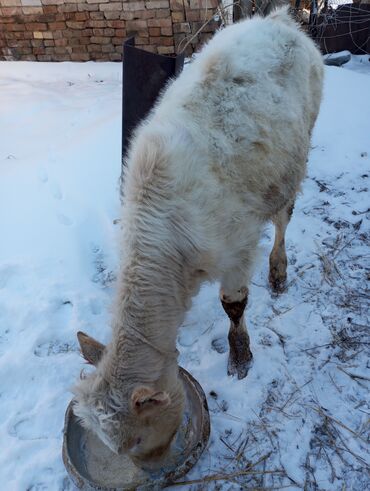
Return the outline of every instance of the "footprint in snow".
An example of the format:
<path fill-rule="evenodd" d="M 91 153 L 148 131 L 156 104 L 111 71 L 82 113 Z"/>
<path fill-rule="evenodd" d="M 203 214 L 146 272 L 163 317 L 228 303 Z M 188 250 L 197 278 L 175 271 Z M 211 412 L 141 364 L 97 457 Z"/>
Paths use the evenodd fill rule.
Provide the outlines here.
<path fill-rule="evenodd" d="M 40 358 L 73 352 L 77 352 L 79 351 L 76 343 L 71 343 L 65 342 L 58 340 L 51 340 L 53 341 L 48 341 L 37 345 L 34 350 L 34 354 L 38 357 L 42 357 Z"/>
<path fill-rule="evenodd" d="M 57 214 L 57 218 L 60 223 L 66 226 L 70 226 L 73 224 L 73 220 L 68 217 L 67 216 L 63 214 L 58 212 Z"/>
<path fill-rule="evenodd" d="M 90 310 L 93 315 L 100 315 L 102 311 L 102 307 L 101 306 L 100 301 L 99 301 L 95 299 L 91 299 L 89 303 L 90 307 Z"/>
<path fill-rule="evenodd" d="M 7 265 L 1 268 L 0 269 L 0 289 L 2 289 L 6 287 L 8 283 L 13 277 L 17 275 L 18 270 L 18 266 L 8 265 Z"/>
<path fill-rule="evenodd" d="M 211 343 L 212 349 L 218 353 L 222 354 L 227 352 L 228 350 L 228 345 L 227 338 L 225 337 L 219 337 L 221 338 L 217 338 L 213 339 Z"/>
<path fill-rule="evenodd" d="M 49 185 L 51 186 L 50 187 L 52 195 L 56 200 L 61 200 L 63 196 L 59 185 L 57 183 L 53 183 Z"/>
<path fill-rule="evenodd" d="M 48 175 L 45 169 L 46 168 L 41 167 L 38 171 L 38 176 L 39 180 L 43 183 L 46 183 L 48 180 Z"/>

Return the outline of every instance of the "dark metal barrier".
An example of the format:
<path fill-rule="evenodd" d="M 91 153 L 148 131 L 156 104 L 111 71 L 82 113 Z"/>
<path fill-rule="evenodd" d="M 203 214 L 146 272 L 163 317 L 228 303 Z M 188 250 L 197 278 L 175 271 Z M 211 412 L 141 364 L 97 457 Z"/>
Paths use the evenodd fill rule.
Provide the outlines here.
<path fill-rule="evenodd" d="M 170 79 L 176 77 L 182 70 L 184 62 L 184 53 L 173 57 L 156 54 L 151 53 L 135 47 L 135 42 L 134 38 L 130 38 L 123 44 L 123 69 L 122 126 L 122 161 L 127 151 L 129 140 L 134 130 L 140 122 L 145 118 L 152 108 L 159 94 Z"/>

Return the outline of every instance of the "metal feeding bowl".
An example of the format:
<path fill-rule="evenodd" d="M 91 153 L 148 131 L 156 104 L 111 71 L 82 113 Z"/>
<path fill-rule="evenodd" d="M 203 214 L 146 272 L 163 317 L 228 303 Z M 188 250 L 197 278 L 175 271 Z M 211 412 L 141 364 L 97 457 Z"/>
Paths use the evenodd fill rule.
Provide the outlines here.
<path fill-rule="evenodd" d="M 161 489 L 182 477 L 195 465 L 207 444 L 209 438 L 210 428 L 209 412 L 205 395 L 199 383 L 184 369 L 179 366 L 179 373 L 185 389 L 186 399 L 183 421 L 172 443 L 170 455 L 163 466 L 158 470 L 145 470 L 136 466 L 126 454 L 116 455 L 92 433 L 82 427 L 73 413 L 71 401 L 66 411 L 63 441 L 63 461 L 69 475 L 76 486 L 81 490 L 119 491 L 138 490 L 143 491 Z"/>

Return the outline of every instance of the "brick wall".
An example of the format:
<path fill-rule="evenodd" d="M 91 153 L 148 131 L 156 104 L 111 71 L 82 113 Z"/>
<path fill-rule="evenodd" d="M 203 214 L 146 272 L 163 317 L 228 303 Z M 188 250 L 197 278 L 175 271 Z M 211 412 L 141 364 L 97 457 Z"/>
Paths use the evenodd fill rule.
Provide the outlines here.
<path fill-rule="evenodd" d="M 120 1 L 98 0 L 0 0 L 0 60 L 77 61 L 99 60 L 121 61 L 122 44 L 126 38 L 134 35 L 137 46 L 152 52 L 171 55 L 180 51 L 192 35 L 214 14 L 219 0 L 132 0 Z M 217 27 L 217 22 L 212 20 L 205 28 L 186 48 L 186 55 L 190 54 L 203 42 L 210 37 Z"/>

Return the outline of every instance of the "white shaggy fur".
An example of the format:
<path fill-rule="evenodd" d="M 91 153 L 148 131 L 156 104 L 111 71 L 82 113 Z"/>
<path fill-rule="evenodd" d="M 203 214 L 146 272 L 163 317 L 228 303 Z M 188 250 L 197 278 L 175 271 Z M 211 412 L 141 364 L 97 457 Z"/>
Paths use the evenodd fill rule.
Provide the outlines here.
<path fill-rule="evenodd" d="M 219 280 L 226 299 L 240 300 L 248 283 L 255 249 L 264 223 L 292 204 L 305 173 L 311 133 L 320 105 L 323 71 L 321 56 L 311 40 L 299 30 L 284 8 L 265 18 L 253 18 L 226 28 L 216 35 L 177 80 L 170 84 L 149 116 L 136 132 L 128 155 L 124 189 L 122 256 L 117 298 L 113 319 L 113 337 L 93 375 L 81 381 L 76 389 L 75 413 L 114 450 L 130 449 L 134 456 L 146 458 L 167 446 L 182 417 L 183 390 L 179 381 L 175 351 L 177 330 L 194 296 L 203 280 Z"/>

